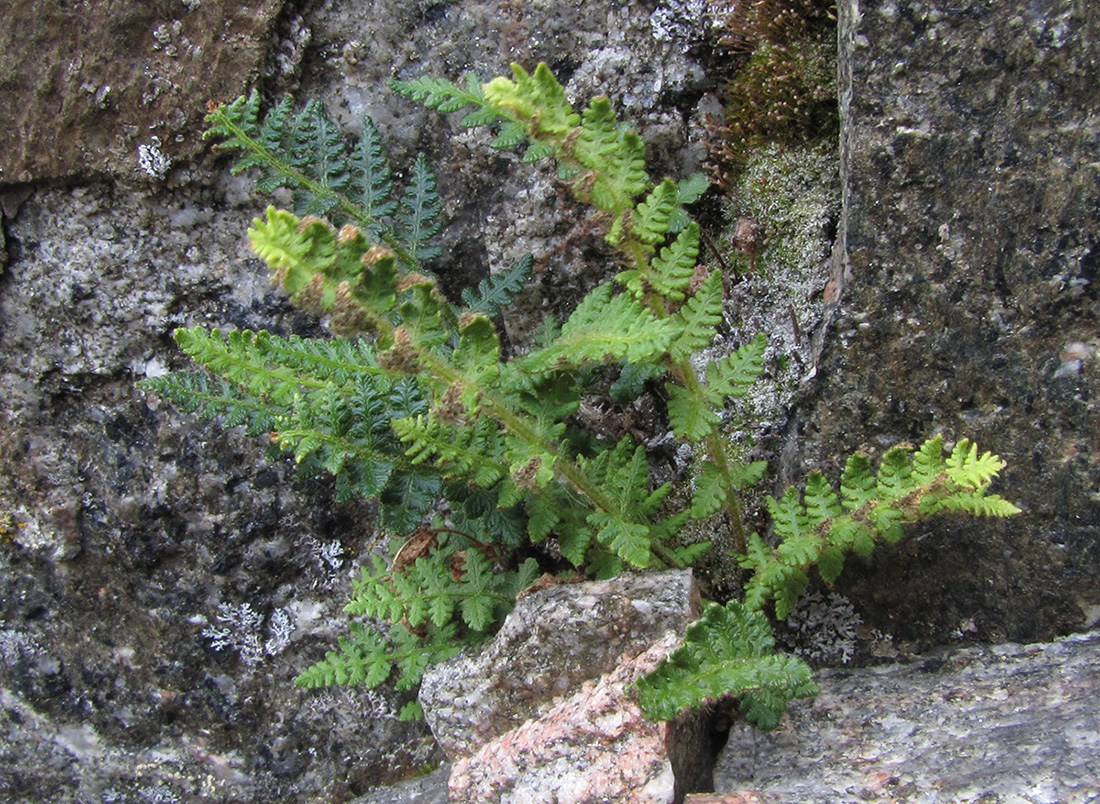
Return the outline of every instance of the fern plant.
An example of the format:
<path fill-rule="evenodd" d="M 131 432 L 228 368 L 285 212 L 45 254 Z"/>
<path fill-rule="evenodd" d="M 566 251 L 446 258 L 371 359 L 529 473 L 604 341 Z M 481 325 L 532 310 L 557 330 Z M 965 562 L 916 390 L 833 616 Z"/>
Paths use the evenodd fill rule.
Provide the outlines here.
<path fill-rule="evenodd" d="M 739 561 L 749 573 L 743 601 L 709 605 L 702 618 L 685 633 L 685 644 L 636 684 L 644 711 L 653 719 L 671 719 L 682 707 L 699 707 L 703 702 L 731 694 L 738 696 L 738 706 L 747 719 L 766 729 L 774 728 L 791 698 L 811 696 L 817 692 L 806 665 L 793 657 L 773 654 L 774 640 L 763 608 L 772 601 L 776 618 L 785 619 L 808 584 L 810 568 L 816 567 L 823 580 L 830 585 L 838 578 L 847 552 L 869 555 L 878 540 L 895 543 L 903 534 L 903 526 L 942 512 L 1007 517 L 1020 512 L 1015 505 L 987 490 L 1005 462 L 963 439 L 945 457 L 940 436 L 928 440 L 916 451 L 909 445 L 897 445 L 884 455 L 876 474 L 866 456 L 855 454 L 848 459 L 838 493 L 819 471 L 810 475 L 802 492 L 792 485 L 780 499 L 767 499 L 778 543 L 773 549 L 755 532 L 750 538 L 748 551 Z"/>
<path fill-rule="evenodd" d="M 670 703 L 650 709 L 654 717 L 731 686 L 756 722 L 769 726 L 789 697 L 811 689 L 798 660 L 772 658 L 761 607 L 771 598 L 782 617 L 800 592 L 812 564 L 834 579 L 842 552 L 896 536 L 902 523 L 946 509 L 1005 515 L 1012 507 L 985 493 L 998 461 L 959 453 L 941 461 L 937 447 L 925 445 L 910 465 L 892 452 L 872 481 L 858 458 L 850 462 L 840 498 L 812 477 L 804 499 L 792 492 L 770 506 L 782 544 L 774 551 L 744 532 L 739 492 L 762 477 L 765 463 L 738 464 L 720 427 L 726 401 L 745 394 L 765 367 L 763 334 L 700 371 L 693 361 L 723 319 L 723 277 L 698 265 L 699 229 L 684 209 L 708 187 L 702 178 L 652 180 L 646 172 L 642 139 L 599 97 L 577 114 L 546 65 L 484 84 L 472 74 L 458 84 L 433 78 L 393 84 L 397 90 L 445 112 L 464 111 L 463 126 L 492 126 L 494 148 L 526 144 L 525 160 L 551 158 L 578 200 L 595 206 L 621 263 L 614 279 L 593 289 L 560 327 L 551 320 L 527 354 L 504 357 L 493 319 L 519 293 L 532 269 L 530 256 L 450 300 L 441 291 L 426 264 L 439 255 L 440 209 L 434 174 L 420 155 L 402 192 L 395 187 L 375 126 L 366 118 L 361 140 L 349 150 L 321 105 L 312 102 L 296 113 L 288 97 L 262 116 L 257 94 L 210 110 L 208 135 L 239 155 L 233 170 L 257 169 L 260 190 L 290 189 L 295 209 L 268 208 L 248 229 L 249 242 L 296 305 L 324 316 L 338 339 L 316 340 L 261 332 L 179 329 L 174 339 L 201 368 L 142 381 L 183 409 L 268 438 L 272 456 L 290 455 L 304 474 L 332 473 L 339 498 L 377 499 L 381 526 L 396 536 L 392 559 L 376 556 L 362 572 L 346 611 L 358 619 L 336 649 L 298 678 L 298 684 L 361 683 L 415 687 L 425 666 L 488 634 L 541 570 L 533 557 L 516 565 L 514 548 L 553 539 L 563 559 L 591 577 L 611 577 L 629 568 L 686 567 L 711 546 L 681 540 L 686 521 L 721 516 L 731 535 L 728 542 L 750 575 L 745 603 L 711 609 L 689 635 L 686 652 L 642 686 Z M 608 390 L 617 400 L 631 400 L 659 380 L 673 433 L 697 454 L 691 499 L 678 507 L 670 504 L 671 483 L 655 483 L 645 447 L 630 436 L 605 440 L 582 431 L 576 417 L 582 394 Z"/>

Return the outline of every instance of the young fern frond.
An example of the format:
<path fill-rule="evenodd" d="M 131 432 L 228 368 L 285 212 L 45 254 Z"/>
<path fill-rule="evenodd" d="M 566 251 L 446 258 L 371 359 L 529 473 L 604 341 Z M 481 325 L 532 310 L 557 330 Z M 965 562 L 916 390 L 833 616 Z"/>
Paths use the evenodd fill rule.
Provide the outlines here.
<path fill-rule="evenodd" d="M 866 554 L 877 540 L 893 541 L 901 537 L 903 526 L 940 512 L 965 512 L 976 515 L 1007 516 L 1020 512 L 1018 508 L 997 495 L 988 494 L 989 483 L 1005 464 L 988 453 L 978 458 L 977 448 L 964 439 L 958 443 L 947 462 L 941 457 L 941 437 L 927 441 L 915 455 L 909 445 L 894 447 L 883 456 L 878 473 L 872 472 L 869 460 L 857 455 L 848 460 L 839 496 L 818 472 L 809 476 L 804 495 L 791 486 L 778 502 L 768 500 L 780 546 L 769 550 L 754 533 L 749 550 L 740 563 L 753 574 L 746 589 L 746 603 L 759 608 L 768 599 L 776 600 L 776 616 L 785 619 L 808 582 L 807 569 L 816 565 L 827 583 L 835 581 L 843 566 L 843 554 L 850 550 Z"/>
<path fill-rule="evenodd" d="M 528 135 L 535 141 L 547 141 L 556 144 L 565 140 L 577 125 L 580 119 L 573 111 L 564 89 L 544 62 L 538 66 L 533 74 L 529 74 L 518 64 L 512 64 L 513 80 L 503 77 L 495 78 L 483 87 L 484 98 L 490 105 L 513 119 L 528 124 Z"/>

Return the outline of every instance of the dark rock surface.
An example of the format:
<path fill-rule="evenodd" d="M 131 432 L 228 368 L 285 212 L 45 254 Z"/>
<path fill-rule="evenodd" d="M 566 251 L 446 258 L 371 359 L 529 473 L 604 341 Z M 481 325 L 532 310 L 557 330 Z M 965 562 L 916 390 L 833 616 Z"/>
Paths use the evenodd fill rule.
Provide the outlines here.
<path fill-rule="evenodd" d="M 1100 360 L 1100 283 L 1096 274 L 1100 243 L 1095 213 L 1100 201 L 1100 131 L 1096 66 L 1100 51 L 1100 6 L 1071 2 L 962 4 L 906 0 L 900 2 L 840 3 L 843 216 L 839 235 L 848 252 L 829 292 L 840 295 L 813 383 L 789 427 L 786 472 L 791 479 L 815 467 L 831 470 L 856 446 L 880 453 L 893 444 L 943 433 L 949 441 L 966 436 L 1009 462 L 998 489 L 1025 507 L 1024 515 L 1005 521 L 938 522 L 913 529 L 905 544 L 850 563 L 840 583 L 871 627 L 923 646 L 963 636 L 988 641 L 1044 639 L 1083 626 L 1083 609 L 1100 604 Z"/>

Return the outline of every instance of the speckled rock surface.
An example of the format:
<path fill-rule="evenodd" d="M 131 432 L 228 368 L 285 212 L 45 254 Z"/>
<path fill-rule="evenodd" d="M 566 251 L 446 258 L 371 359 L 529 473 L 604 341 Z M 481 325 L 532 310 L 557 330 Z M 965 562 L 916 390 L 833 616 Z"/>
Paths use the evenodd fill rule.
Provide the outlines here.
<path fill-rule="evenodd" d="M 216 191 L 163 194 L 156 198 L 97 187 L 38 194 L 25 202 L 9 231 L 19 248 L 4 277 L 0 305 L 0 384 L 4 389 L 0 509 L 20 524 L 12 540 L 0 544 L 0 680 L 9 716 L 0 720 L 0 798 L 6 801 L 125 801 L 142 789 L 161 789 L 162 801 L 250 801 L 262 791 L 294 798 L 317 788 L 360 790 L 402 767 L 432 761 L 435 749 L 424 728 L 396 723 L 397 698 L 356 692 L 308 693 L 293 687 L 293 678 L 339 631 L 352 563 L 373 546 L 366 505 L 333 505 L 331 487 L 296 481 L 292 465 L 265 463 L 258 441 L 190 419 L 136 391 L 134 381 L 180 362 L 168 336 L 174 326 L 190 323 L 316 332 L 316 322 L 290 311 L 243 251 L 240 235 L 249 215 Z M 49 751 L 28 750 L 42 740 Z"/>
<path fill-rule="evenodd" d="M 675 768 L 674 759 L 696 758 L 708 753 L 702 729 L 678 729 L 676 723 L 648 721 L 639 708 L 631 687 L 638 678 L 650 672 L 681 643 L 678 635 L 670 632 L 636 657 L 626 658 L 618 667 L 583 685 L 576 692 L 558 699 L 544 714 L 482 745 L 476 752 L 453 763 L 449 784 L 451 800 L 463 804 L 600 804 L 611 800 L 619 804 L 673 804 L 684 796 L 686 768 Z M 698 762 L 688 764 L 693 771 Z"/>
<path fill-rule="evenodd" d="M 958 4 L 921 0 L 840 3 L 844 206 L 840 235 L 848 253 L 829 290 L 835 310 L 819 365 L 789 429 L 784 467 L 790 480 L 816 467 L 830 471 L 858 446 L 879 454 L 893 444 L 943 433 L 948 441 L 967 436 L 1009 462 L 998 489 L 1022 505 L 1026 513 L 1006 521 L 937 522 L 914 528 L 904 544 L 849 563 L 839 585 L 863 614 L 866 625 L 921 647 L 961 638 L 991 641 L 1047 639 L 1085 624 L 1085 610 L 1100 603 L 1100 412 L 1099 237 L 1095 213 L 1100 201 L 1100 133 L 1095 66 L 1100 55 L 1100 5 L 1070 2 Z"/>
<path fill-rule="evenodd" d="M 206 100 L 229 101 L 261 72 L 282 0 L 251 0 L 247 2 L 204 0 L 158 3 L 118 0 L 75 3 L 11 0 L 0 7 L 0 118 L 6 122 L 0 132 L 0 184 L 58 179 L 83 179 L 107 175 L 161 178 L 173 161 L 190 158 L 202 148 L 198 132 Z"/>
<path fill-rule="evenodd" d="M 575 692 L 583 683 L 615 669 L 626 655 L 636 655 L 669 630 L 679 634 L 699 615 L 699 592 L 689 570 L 624 576 L 607 581 L 560 585 L 534 592 L 519 601 L 494 638 L 481 651 L 430 667 L 421 684 L 420 701 L 437 740 L 450 757 L 471 755 L 482 744 L 517 727 L 549 705 L 554 698 Z"/>
<path fill-rule="evenodd" d="M 1093 632 L 1051 643 L 959 649 L 928 655 L 911 664 L 819 673 L 820 694 L 813 700 L 793 703 L 788 718 L 770 735 L 740 724 L 734 728 L 715 771 L 716 791 L 750 790 L 762 795 L 761 801 L 807 804 L 838 804 L 842 802 L 895 802 L 901 804 L 972 804 L 983 802 L 1086 804 L 1100 798 L 1100 711 L 1095 704 L 1100 691 L 1100 634 Z"/>

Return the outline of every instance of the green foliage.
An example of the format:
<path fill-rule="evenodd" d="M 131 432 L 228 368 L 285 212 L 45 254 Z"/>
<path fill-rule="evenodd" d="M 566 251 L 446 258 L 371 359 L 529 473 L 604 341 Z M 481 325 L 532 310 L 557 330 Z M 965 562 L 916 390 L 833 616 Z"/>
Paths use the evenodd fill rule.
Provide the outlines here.
<path fill-rule="evenodd" d="M 727 695 L 738 696 L 741 711 L 750 722 L 769 730 L 775 727 L 791 699 L 816 695 L 817 690 L 810 668 L 795 657 L 774 654 L 774 638 L 766 616 L 736 601 L 723 606 L 707 602 L 702 617 L 686 630 L 683 645 L 659 665 L 657 669 L 636 683 L 639 701 L 647 716 L 655 720 L 674 719 L 684 707 L 697 707 L 704 701 Z"/>
<path fill-rule="evenodd" d="M 345 611 L 352 615 L 374 618 L 372 622 L 388 622 L 389 626 L 371 627 L 354 621 L 349 636 L 338 639 L 339 651 L 328 651 L 325 658 L 298 676 L 296 683 L 307 688 L 336 684 L 365 684 L 372 687 L 394 678 L 396 689 L 415 689 L 428 665 L 455 655 L 462 646 L 482 640 L 493 623 L 503 618 L 513 607 L 517 594 L 532 584 L 539 574 L 537 563 L 529 558 L 513 572 L 496 568 L 481 549 L 458 549 L 455 539 L 448 540 L 445 533 L 435 534 L 424 553 L 403 566 L 391 569 L 380 555 L 372 556 L 373 569 L 363 567 Z"/>
<path fill-rule="evenodd" d="M 248 98 L 243 96 L 232 103 L 212 106 L 206 118 L 208 128 L 203 137 L 219 139 L 218 149 L 238 152 L 233 173 L 254 169 L 259 171 L 257 191 L 268 194 L 282 187 L 292 191 L 294 214 L 327 216 L 335 223 L 352 222 L 371 238 L 392 248 L 407 268 L 418 269 L 420 261 L 434 258 L 441 252 L 431 241 L 440 229 L 440 209 L 434 174 L 422 156 L 417 158 L 400 205 L 376 127 L 368 116 L 363 119 L 363 135 L 349 154 L 338 129 L 321 104 L 312 100 L 295 115 L 292 98 L 288 94 L 260 120 L 260 96 L 255 90 Z"/>
<path fill-rule="evenodd" d="M 904 525 L 944 512 L 1004 517 L 1020 512 L 1016 506 L 987 490 L 992 480 L 1005 464 L 989 452 L 979 455 L 976 447 L 963 438 L 946 458 L 942 454 L 942 439 L 938 436 L 925 442 L 917 452 L 907 445 L 894 447 L 883 456 L 878 472 L 873 474 L 869 460 L 856 454 L 847 461 L 839 495 L 819 472 L 810 475 L 803 493 L 791 486 L 779 500 L 769 498 L 768 507 L 779 543 L 775 549 L 768 548 L 758 534 L 751 535 L 747 552 L 740 564 L 752 573 L 745 595 L 747 605 L 758 609 L 769 599 L 774 599 L 776 617 L 786 618 L 809 581 L 807 571 L 815 565 L 826 582 L 831 583 L 841 574 L 844 554 L 853 551 L 866 556 L 878 540 L 898 541 Z"/>
<path fill-rule="evenodd" d="M 506 356 L 492 319 L 517 296 L 531 272 L 531 256 L 461 293 L 461 304 L 447 298 L 422 264 L 439 256 L 440 204 L 433 172 L 420 155 L 399 193 L 372 121 L 364 120 L 362 138 L 349 150 L 319 103 L 295 113 L 287 97 L 261 118 L 257 94 L 210 110 L 208 134 L 239 155 L 233 170 L 256 169 L 261 190 L 291 189 L 295 211 L 268 208 L 247 232 L 252 246 L 296 305 L 325 317 L 337 340 L 311 340 L 262 332 L 179 329 L 175 341 L 202 368 L 142 382 L 190 412 L 266 437 L 272 454 L 290 456 L 304 475 L 333 474 L 339 500 L 359 496 L 378 501 L 381 527 L 412 539 L 389 560 L 377 555 L 362 572 L 346 612 L 356 619 L 336 649 L 297 679 L 304 686 L 352 682 L 414 688 L 426 666 L 488 635 L 541 570 L 533 558 L 517 564 L 514 548 L 553 539 L 564 559 L 589 576 L 610 577 L 628 568 L 681 567 L 698 559 L 710 544 L 681 542 L 687 520 L 716 517 L 714 529 L 751 574 L 744 603 L 710 608 L 669 666 L 641 685 L 654 718 L 731 690 L 751 720 L 770 727 L 790 698 L 811 693 L 808 671 L 794 659 L 776 656 L 760 608 L 771 598 L 785 615 L 815 564 L 829 581 L 836 577 L 846 550 L 867 551 L 877 538 L 896 539 L 905 523 L 943 511 L 1006 515 L 1015 509 L 986 490 L 1003 463 L 962 445 L 945 458 L 931 441 L 915 454 L 892 450 L 873 477 L 865 459 L 852 458 L 837 494 L 818 476 L 769 505 L 781 545 L 772 551 L 756 534 L 745 540 L 739 493 L 762 478 L 766 465 L 737 463 L 721 430 L 726 403 L 745 394 L 765 368 L 764 334 L 699 371 L 695 361 L 723 319 L 723 277 L 698 265 L 701 233 L 684 208 L 709 186 L 701 176 L 652 182 L 646 172 L 642 139 L 618 120 L 608 99 L 596 98 L 578 114 L 548 67 L 483 83 L 474 75 L 458 83 L 428 78 L 395 84 L 396 89 L 445 112 L 463 112 L 462 125 L 493 127 L 493 148 L 526 147 L 523 159 L 552 158 L 577 200 L 596 206 L 620 264 L 614 280 L 591 290 L 561 327 L 549 320 L 527 355 Z M 654 481 L 646 448 L 628 434 L 610 438 L 584 432 L 577 417 L 583 395 L 609 388 L 613 400 L 628 404 L 651 388 L 662 390 L 672 431 L 700 456 L 692 470 L 695 487 L 690 502 L 673 503 L 672 484 Z"/>
<path fill-rule="evenodd" d="M 868 555 L 878 539 L 895 542 L 902 535 L 902 526 L 944 512 L 1010 517 L 1020 509 L 987 489 L 1005 463 L 990 453 L 979 454 L 976 446 L 962 439 L 947 457 L 943 456 L 940 436 L 927 440 L 916 452 L 908 445 L 895 447 L 884 455 L 876 474 L 868 458 L 857 454 L 848 459 L 839 494 L 819 472 L 810 475 L 802 492 L 792 486 L 778 499 L 766 499 L 779 546 L 771 548 L 754 532 L 739 563 L 750 573 L 743 602 L 732 601 L 724 607 L 709 605 L 702 618 L 687 630 L 683 646 L 637 684 L 642 707 L 652 719 L 670 719 L 683 707 L 696 707 L 724 693 L 735 695 L 744 716 L 766 730 L 774 727 L 790 699 L 815 694 L 808 667 L 796 658 L 772 654 L 774 642 L 762 607 L 773 599 L 777 618 L 786 618 L 809 581 L 808 573 L 813 566 L 830 585 L 840 574 L 847 551 Z"/>

